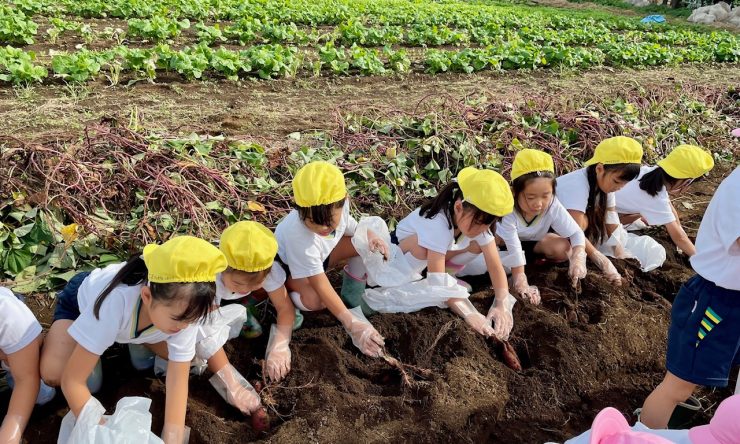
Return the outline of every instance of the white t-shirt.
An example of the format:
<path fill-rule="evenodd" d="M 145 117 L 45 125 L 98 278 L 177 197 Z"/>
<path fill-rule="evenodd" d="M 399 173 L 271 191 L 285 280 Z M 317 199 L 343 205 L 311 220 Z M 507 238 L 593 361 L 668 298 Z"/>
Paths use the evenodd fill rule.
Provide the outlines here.
<path fill-rule="evenodd" d="M 665 187 L 660 190 L 656 196 L 652 196 L 640 188 L 640 184 L 639 180 L 647 173 L 658 167 L 647 167 L 643 166 L 637 179 L 629 182 L 620 190 L 615 193 L 616 197 L 616 208 L 618 213 L 623 214 L 640 214 L 647 220 L 648 225 L 664 225 L 673 222 L 675 219 L 671 206 L 669 195 Z"/>
<path fill-rule="evenodd" d="M 353 236 L 358 223 L 349 213 L 350 201 L 345 201 L 340 222 L 334 232 L 327 236 L 320 236 L 308 229 L 301 219 L 297 210 L 292 210 L 277 226 L 275 232 L 279 247 L 278 254 L 280 258 L 288 267 L 292 278 L 297 279 L 313 276 L 324 273 L 323 264 L 337 245 L 343 236 Z"/>
<path fill-rule="evenodd" d="M 262 287 L 268 293 L 272 292 L 283 286 L 286 280 L 286 274 L 283 268 L 278 262 L 274 262 L 269 273 L 266 277 Z M 224 284 L 222 278 L 222 274 L 218 273 L 216 280 L 216 296 L 215 305 L 220 305 L 222 300 L 232 300 L 244 298 L 251 293 L 237 293 L 229 291 Z"/>
<path fill-rule="evenodd" d="M 128 286 L 123 284 L 119 285 L 112 290 L 101 306 L 98 319 L 94 316 L 93 309 L 96 300 L 116 274 L 126 263 L 110 265 L 102 269 L 95 269 L 80 285 L 77 296 L 80 311 L 80 315 L 68 329 L 69 334 L 80 345 L 93 354 L 102 355 L 106 349 L 115 343 L 151 344 L 166 341 L 168 348 L 169 359 L 176 362 L 190 362 L 195 354 L 195 344 L 197 325 L 192 324 L 174 335 L 168 335 L 151 326 L 142 331 L 138 332 L 139 307 L 141 303 L 140 293 L 143 285 Z"/>
<path fill-rule="evenodd" d="M 511 257 L 513 261 L 510 266 L 515 267 L 526 265 L 524 253 L 520 241 L 538 241 L 544 238 L 551 228 L 560 236 L 564 238 L 569 238 L 572 246 L 585 246 L 585 234 L 559 201 L 557 197 L 553 197 L 553 201 L 545 212 L 529 223 L 525 221 L 521 214 L 516 209 L 511 213 L 503 217 L 497 224 L 496 233 L 505 243 L 508 251 L 507 256 Z"/>
<path fill-rule="evenodd" d="M 586 168 L 582 168 L 557 178 L 557 196 L 564 208 L 568 210 L 575 210 L 585 213 L 588 205 L 589 186 Z M 607 208 L 615 207 L 615 193 L 607 193 Z"/>
<path fill-rule="evenodd" d="M 42 330 L 41 326 L 27 306 L 17 298 L 10 290 L 0 287 L 0 351 L 6 355 L 12 354 L 21 350 L 27 346 L 41 334 Z"/>
<path fill-rule="evenodd" d="M 696 240 L 696 254 L 689 259 L 694 270 L 704 278 L 723 288 L 740 291 L 740 246 L 736 243 L 740 235 L 740 167 L 736 167 L 734 171 L 719 185 L 705 212 L 699 228 Z"/>
<path fill-rule="evenodd" d="M 454 229 L 450 228 L 446 217 L 442 211 L 430 219 L 420 215 L 420 208 L 417 208 L 410 214 L 400 221 L 396 228 L 396 235 L 399 241 L 413 235 L 417 236 L 419 246 L 431 251 L 444 254 L 453 249 L 453 245 L 455 241 Z M 481 246 L 489 244 L 494 238 L 490 230 L 486 230 L 482 233 L 473 239 Z"/>

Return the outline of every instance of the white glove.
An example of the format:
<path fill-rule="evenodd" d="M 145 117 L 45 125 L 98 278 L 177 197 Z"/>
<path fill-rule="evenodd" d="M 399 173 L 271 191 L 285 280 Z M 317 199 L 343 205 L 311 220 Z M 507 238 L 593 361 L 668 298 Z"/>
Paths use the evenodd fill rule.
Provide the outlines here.
<path fill-rule="evenodd" d="M 571 249 L 569 257 L 569 269 L 568 274 L 574 286 L 578 280 L 585 278 L 587 272 L 586 263 L 586 259 L 587 257 L 583 246 L 576 246 Z"/>
<path fill-rule="evenodd" d="M 494 334 L 494 330 L 491 325 L 491 321 L 478 311 L 468 299 L 454 299 L 449 305 L 452 311 L 461 316 L 470 327 L 478 333 L 486 337 L 492 336 Z"/>
<path fill-rule="evenodd" d="M 614 285 L 621 286 L 621 276 L 614 266 L 612 262 L 598 250 L 594 250 L 591 259 L 604 274 L 607 279 Z"/>
<path fill-rule="evenodd" d="M 535 305 L 539 305 L 541 301 L 539 290 L 536 286 L 529 286 L 526 275 L 522 272 L 514 275 L 512 275 L 512 286 L 515 292 L 516 292 L 523 298 L 531 303 Z"/>
<path fill-rule="evenodd" d="M 385 344 L 383 338 L 379 333 L 365 317 L 360 306 L 350 309 L 343 312 L 338 318 L 351 338 L 354 345 L 363 353 L 369 356 L 374 357 L 379 357 Z"/>
<path fill-rule="evenodd" d="M 244 415 L 249 415 L 261 405 L 260 397 L 252 386 L 231 364 L 228 364 L 211 377 L 209 381 L 216 390 L 226 402 L 240 410 Z"/>
<path fill-rule="evenodd" d="M 513 327 L 513 316 L 512 309 L 517 300 L 510 295 L 507 289 L 495 289 L 496 296 L 492 305 L 490 308 L 486 317 L 493 322 L 494 330 L 494 334 L 498 339 L 503 341 L 508 340 L 511 331 Z"/>
<path fill-rule="evenodd" d="M 0 427 L 0 444 L 20 444 L 23 430 L 27 422 L 27 419 L 19 415 L 6 415 L 2 423 L 2 427 Z"/>
<path fill-rule="evenodd" d="M 284 378 L 290 370 L 291 362 L 291 352 L 289 346 L 292 333 L 292 325 L 282 325 L 273 324 L 271 328 L 265 356 L 267 376 L 273 381 L 278 381 Z"/>

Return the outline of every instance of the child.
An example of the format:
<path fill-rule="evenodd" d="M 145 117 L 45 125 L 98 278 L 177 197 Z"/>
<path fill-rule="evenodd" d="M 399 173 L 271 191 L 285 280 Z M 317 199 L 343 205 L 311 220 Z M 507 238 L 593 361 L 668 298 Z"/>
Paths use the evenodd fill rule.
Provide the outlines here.
<path fill-rule="evenodd" d="M 621 286 L 621 276 L 610 260 L 595 248 L 608 239 L 620 223 L 615 207 L 615 193 L 639 174 L 643 150 L 639 142 L 629 137 L 619 136 L 603 140 L 597 145 L 593 157 L 585 163 L 586 167 L 572 172 L 558 178 L 559 200 L 586 234 L 586 253 L 612 283 Z M 624 253 L 619 246 L 615 250 L 617 258 Z"/>
<path fill-rule="evenodd" d="M 666 359 L 667 372 L 663 381 L 647 398 L 642 409 L 641 421 L 650 428 L 665 428 L 672 413 L 678 403 L 686 401 L 698 384 L 715 387 L 727 387 L 730 370 L 740 364 L 740 251 L 740 200 L 737 195 L 740 188 L 740 168 L 736 168 L 720 185 L 711 200 L 700 225 L 696 240 L 696 254 L 689 259 L 696 274 L 682 286 L 673 303 Z"/>
<path fill-rule="evenodd" d="M 508 299 L 510 297 L 507 280 L 490 228 L 501 217 L 511 212 L 513 208 L 513 198 L 509 186 L 500 174 L 490 170 L 480 170 L 473 167 L 467 167 L 460 171 L 456 179 L 445 186 L 437 195 L 400 221 L 395 231 L 395 237 L 409 264 L 418 272 L 426 268 L 429 281 L 441 281 L 444 276 L 448 260 L 455 260 L 454 266 L 461 268 L 482 254 L 495 291 L 495 299 L 486 317 L 479 313 L 468 299 L 451 299 L 447 302 L 452 311 L 463 317 L 474 330 L 485 336 L 494 335 L 502 340 L 507 338 L 513 326 L 513 319 Z M 453 250 L 455 239 L 462 234 L 470 241 L 467 250 Z M 493 319 L 495 329 L 490 326 Z"/>
<path fill-rule="evenodd" d="M 524 270 L 528 256 L 535 254 L 544 256 L 550 260 L 558 262 L 570 260 L 569 275 L 572 281 L 584 278 L 586 274 L 585 234 L 555 196 L 556 182 L 552 157 L 548 154 L 538 150 L 524 149 L 517 154 L 512 165 L 511 176 L 515 207 L 513 212 L 503 217 L 496 227 L 496 236 L 499 243 L 506 243 L 507 253 L 502 259 L 503 263 L 511 267 L 513 289 L 534 304 L 539 304 L 540 296 L 537 287 L 529 286 Z"/>
<path fill-rule="evenodd" d="M 360 282 L 359 289 L 364 291 L 364 269 L 351 240 L 358 222 L 349 214 L 349 205 L 344 177 L 337 167 L 321 160 L 304 165 L 296 174 L 292 184 L 296 206 L 277 226 L 275 233 L 278 243 L 278 260 L 286 266 L 289 274 L 286 285 L 293 303 L 302 311 L 312 311 L 327 308 L 343 325 L 352 338 L 355 345 L 364 353 L 370 356 L 380 356 L 384 344 L 383 338 L 361 313 L 348 310 L 326 276 L 325 271 L 347 259 L 354 258 L 345 269 L 345 281 L 350 273 Z M 370 241 L 373 248 L 388 256 L 388 248 L 382 240 L 375 238 Z"/>
<path fill-rule="evenodd" d="M 169 359 L 163 437 L 165 443 L 181 443 L 184 430 L 190 363 L 194 356 L 197 327 L 193 324 L 207 317 L 212 308 L 215 296 L 215 276 L 226 268 L 226 259 L 218 249 L 206 241 L 188 236 L 174 237 L 161 245 L 149 244 L 144 249 L 143 254 L 134 256 L 126 263 L 115 264 L 75 276 L 58 295 L 53 323 L 43 348 L 41 363 L 41 375 L 49 385 L 60 385 L 74 415 L 78 417 L 83 409 L 100 404 L 91 394 L 86 381 L 106 349 L 115 342 L 147 344 L 159 355 Z M 232 374 L 225 372 L 220 375 L 224 387 L 237 397 L 244 391 Z"/>
<path fill-rule="evenodd" d="M 637 180 L 629 183 L 622 189 L 616 192 L 616 208 L 622 223 L 629 224 L 639 219 L 644 220 L 649 225 L 664 225 L 675 245 L 690 257 L 696 253 L 695 247 L 681 226 L 677 213 L 671 202 L 669 195 L 675 195 L 685 191 L 694 180 L 702 176 L 712 169 L 714 165 L 712 155 L 697 146 L 689 145 L 680 145 L 674 149 L 654 167 L 642 167 Z"/>
<path fill-rule="evenodd" d="M 278 250 L 277 240 L 271 231 L 260 223 L 249 221 L 241 221 L 227 228 L 223 233 L 220 240 L 220 248 L 227 260 L 228 268 L 216 278 L 216 304 L 220 305 L 221 301 L 247 298 L 252 292 L 262 288 L 266 291 L 277 312 L 277 322 L 272 326 L 266 354 L 266 364 L 267 376 L 274 381 L 280 381 L 290 370 L 291 353 L 289 345 L 296 315 L 294 306 L 287 293 L 285 286 L 286 274 L 282 267 L 273 262 Z M 223 365 L 229 363 L 222 348 L 214 357 L 208 358 L 210 370 L 217 372 L 219 368 L 211 368 L 212 360 L 216 359 Z"/>
<path fill-rule="evenodd" d="M 54 397 L 55 390 L 40 382 L 39 369 L 39 352 L 42 340 L 42 328 L 28 307 L 10 290 L 0 287 L 0 360 L 4 369 L 8 370 L 7 383 L 13 390 L 5 417 L 0 428 L 0 443 L 20 443 L 23 432 L 33 409 L 34 403 L 41 404 L 48 402 Z"/>

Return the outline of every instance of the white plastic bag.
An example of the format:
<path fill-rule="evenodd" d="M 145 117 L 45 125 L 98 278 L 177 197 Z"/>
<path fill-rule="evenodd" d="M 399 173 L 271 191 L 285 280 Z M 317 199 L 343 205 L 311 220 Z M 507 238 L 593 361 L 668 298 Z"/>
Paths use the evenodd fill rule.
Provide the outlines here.
<path fill-rule="evenodd" d="M 143 397 L 125 397 L 118 401 L 114 414 L 104 417 L 105 409 L 96 398 L 91 397 L 83 408 L 77 421 L 71 411 L 63 418 L 57 444 L 160 444 L 164 442 L 151 431 L 151 415 L 149 411 L 151 400 Z M 100 424 L 102 418 L 106 420 L 104 424 Z"/>
<path fill-rule="evenodd" d="M 247 318 L 247 314 L 246 307 L 240 304 L 231 304 L 213 311 L 210 315 L 208 322 L 198 326 L 198 330 L 196 342 L 196 357 L 206 360 L 219 350 L 228 340 L 239 336 L 243 325 Z"/>
<path fill-rule="evenodd" d="M 663 265 L 666 259 L 666 253 L 664 247 L 650 236 L 644 235 L 640 236 L 632 233 L 628 233 L 625 228 L 620 225 L 606 242 L 602 243 L 597 249 L 605 255 L 611 257 L 616 257 L 614 253 L 614 245 L 618 242 L 622 245 L 625 254 L 619 258 L 634 258 L 638 260 L 641 266 L 642 272 L 649 272 Z"/>
<path fill-rule="evenodd" d="M 352 239 L 352 243 L 362 260 L 368 273 L 367 282 L 369 286 L 392 287 L 401 285 L 421 279 L 421 275 L 413 270 L 406 260 L 400 248 L 390 242 L 390 235 L 387 225 L 379 216 L 363 217 L 359 222 Z M 390 257 L 387 261 L 381 253 L 369 251 L 367 231 L 372 231 L 390 247 Z"/>
<path fill-rule="evenodd" d="M 468 298 L 469 294 L 465 288 L 457 283 L 457 279 L 445 273 L 431 273 L 435 275 L 443 275 L 442 279 L 436 278 L 430 282 L 429 278 L 404 284 L 400 286 L 384 288 L 370 288 L 366 289 L 363 297 L 367 303 L 373 310 L 383 313 L 408 313 L 417 311 L 427 307 L 447 308 L 446 301 L 452 298 Z"/>

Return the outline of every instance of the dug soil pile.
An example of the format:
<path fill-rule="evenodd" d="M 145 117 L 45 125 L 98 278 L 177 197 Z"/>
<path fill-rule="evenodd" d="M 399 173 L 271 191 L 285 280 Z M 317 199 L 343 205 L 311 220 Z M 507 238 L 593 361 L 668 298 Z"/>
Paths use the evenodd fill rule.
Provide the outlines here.
<path fill-rule="evenodd" d="M 661 228 L 652 232 L 666 247 L 669 259 L 663 267 L 645 275 L 633 261 L 618 261 L 617 266 L 625 279 L 625 285 L 616 289 L 597 273 L 589 273 L 578 295 L 568 289 L 566 266 L 529 266 L 530 282 L 540 288 L 543 302 L 541 307 L 519 302 L 514 309 L 515 323 L 511 341 L 522 360 L 523 372 L 517 373 L 503 364 L 498 347 L 470 330 L 459 318 L 445 310 L 431 309 L 412 314 L 380 314 L 369 318 L 386 339 L 387 352 L 403 362 L 433 371 L 429 380 L 416 377 L 410 386 L 404 384 L 398 371 L 380 359 L 372 359 L 359 354 L 341 327 L 327 313 L 309 314 L 290 344 L 293 354 L 292 372 L 279 386 L 269 386 L 261 392 L 269 408 L 273 426 L 269 434 L 260 436 L 251 430 L 250 421 L 222 401 L 208 383 L 208 375 L 192 378 L 187 423 L 192 429 L 191 443 L 239 443 L 256 440 L 286 443 L 325 442 L 464 442 L 541 443 L 549 440 L 562 441 L 588 428 L 596 413 L 605 406 L 614 406 L 629 416 L 663 376 L 666 334 L 670 317 L 670 302 L 683 282 L 693 274 L 686 259 L 677 256 Z M 104 362 L 105 385 L 98 397 L 110 410 L 121 396 L 147 396 L 153 398 L 154 430 L 161 430 L 164 408 L 164 382 L 148 372 L 138 373 L 131 368 L 125 348 L 115 347 L 106 354 Z M 36 410 L 26 437 L 31 443 L 54 443 L 67 406 L 60 394 L 51 405 Z M 261 379 L 261 364 L 267 337 L 255 340 L 235 339 L 226 346 L 234 365 L 252 381 Z M 687 224 L 696 228 L 712 191 L 721 178 L 716 176 L 708 183 L 699 183 L 692 192 L 691 214 L 683 216 Z M 473 295 L 475 305 L 484 313 L 492 300 L 492 291 L 480 290 Z M 727 389 L 701 392 L 708 407 L 731 392 Z M 48 322 L 51 308 L 30 300 L 39 317 Z M 696 423 L 708 421 L 712 408 L 693 419 Z M 485 289 L 485 280 L 478 280 L 473 287 Z"/>

